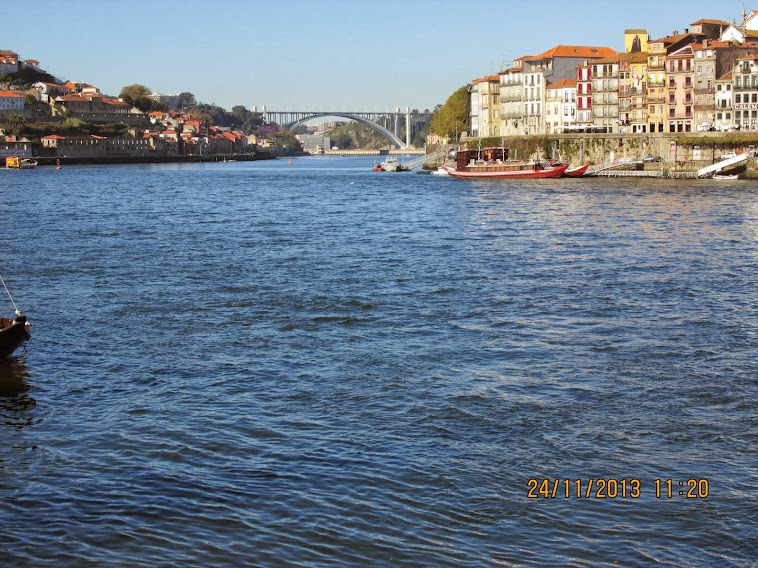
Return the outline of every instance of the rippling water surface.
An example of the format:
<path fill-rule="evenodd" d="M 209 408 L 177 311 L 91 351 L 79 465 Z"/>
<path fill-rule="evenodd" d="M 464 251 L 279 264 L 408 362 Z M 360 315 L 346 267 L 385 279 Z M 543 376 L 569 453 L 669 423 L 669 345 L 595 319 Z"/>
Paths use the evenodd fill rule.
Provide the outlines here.
<path fill-rule="evenodd" d="M 0 173 L 1 275 L 35 327 L 27 351 L 0 363 L 0 566 L 755 566 L 758 561 L 758 336 L 758 187 L 748 182 L 565 180 L 482 182 L 370 171 L 373 159 L 316 157 L 285 161 L 192 165 L 81 167 Z M 618 497 L 599 498 L 589 479 L 618 480 Z M 529 497 L 530 479 L 549 480 L 548 496 Z M 686 498 L 690 478 L 703 496 Z"/>

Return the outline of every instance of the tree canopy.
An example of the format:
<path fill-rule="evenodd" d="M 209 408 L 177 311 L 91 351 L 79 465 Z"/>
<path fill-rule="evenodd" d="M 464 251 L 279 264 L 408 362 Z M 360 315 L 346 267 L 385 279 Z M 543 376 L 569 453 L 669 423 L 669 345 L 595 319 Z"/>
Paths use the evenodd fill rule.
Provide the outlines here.
<path fill-rule="evenodd" d="M 26 126 L 26 122 L 25 118 L 21 115 L 17 113 L 12 113 L 7 119 L 5 123 L 5 128 L 15 139 L 19 136 Z"/>
<path fill-rule="evenodd" d="M 186 111 L 194 117 L 205 121 L 210 125 L 228 127 L 241 130 L 247 134 L 254 132 L 264 122 L 261 113 L 252 112 L 241 105 L 234 106 L 231 112 L 227 111 L 223 108 L 216 105 L 206 104 L 199 104 Z"/>
<path fill-rule="evenodd" d="M 468 104 L 467 87 L 463 86 L 453 93 L 442 107 L 436 108 L 431 121 L 431 130 L 441 136 L 445 136 L 458 141 L 462 131 L 466 130 L 468 113 Z"/>
<path fill-rule="evenodd" d="M 140 84 L 133 84 L 122 88 L 119 97 L 127 103 L 132 105 L 144 113 L 154 109 L 154 104 L 153 100 L 149 98 L 151 91 L 148 87 Z"/>

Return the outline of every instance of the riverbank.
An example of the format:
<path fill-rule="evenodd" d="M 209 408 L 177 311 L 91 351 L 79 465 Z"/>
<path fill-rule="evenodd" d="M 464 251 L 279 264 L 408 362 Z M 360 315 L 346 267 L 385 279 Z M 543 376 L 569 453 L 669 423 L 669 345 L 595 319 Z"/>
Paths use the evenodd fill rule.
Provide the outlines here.
<path fill-rule="evenodd" d="M 426 155 L 430 158 L 424 167 L 435 168 L 444 160 L 443 156 L 462 147 L 472 148 L 503 145 L 508 148 L 512 159 L 550 159 L 566 161 L 573 164 L 620 164 L 629 164 L 628 169 L 662 172 L 662 177 L 692 177 L 685 174 L 719 162 L 722 155 L 732 152 L 747 155 L 748 159 L 740 173 L 741 177 L 758 178 L 755 169 L 758 165 L 758 133 L 708 133 L 612 134 L 590 133 L 544 136 L 527 136 L 498 138 L 464 139 L 457 144 L 427 146 Z"/>
<path fill-rule="evenodd" d="M 98 165 L 111 164 L 163 163 L 191 163 L 214 162 L 253 161 L 276 159 L 276 157 L 266 152 L 257 152 L 253 154 L 194 155 L 158 156 L 96 156 L 56 157 L 34 157 L 40 166 L 60 165 L 77 165 L 94 164 Z"/>

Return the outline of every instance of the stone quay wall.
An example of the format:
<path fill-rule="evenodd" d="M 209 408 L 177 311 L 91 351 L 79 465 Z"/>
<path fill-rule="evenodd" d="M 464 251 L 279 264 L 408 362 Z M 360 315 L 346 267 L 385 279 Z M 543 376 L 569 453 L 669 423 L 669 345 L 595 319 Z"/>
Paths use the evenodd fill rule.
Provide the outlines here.
<path fill-rule="evenodd" d="M 559 134 L 555 135 L 476 139 L 463 139 L 457 144 L 427 146 L 426 152 L 428 156 L 441 150 L 454 151 L 466 145 L 471 148 L 504 145 L 510 149 L 511 159 L 547 158 L 564 160 L 577 165 L 586 163 L 595 164 L 640 160 L 646 157 L 660 158 L 660 160 L 646 164 L 646 168 L 660 169 L 662 163 L 667 163 L 679 170 L 695 170 L 718 161 L 721 155 L 728 152 L 744 153 L 751 157 L 749 165 L 758 160 L 753 157 L 758 155 L 758 133 L 742 133 L 699 132 L 689 133 L 624 134 L 590 133 Z"/>

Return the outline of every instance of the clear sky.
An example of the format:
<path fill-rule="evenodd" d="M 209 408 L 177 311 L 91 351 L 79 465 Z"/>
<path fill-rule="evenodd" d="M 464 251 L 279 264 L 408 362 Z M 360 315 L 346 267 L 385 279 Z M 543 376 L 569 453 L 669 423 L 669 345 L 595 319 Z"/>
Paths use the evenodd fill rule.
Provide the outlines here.
<path fill-rule="evenodd" d="M 151 2 L 116 2 L 112 0 L 37 0 L 26 4 L 11 0 L 0 0 L 4 20 L 0 28 L 0 49 L 16 50 L 22 59 L 38 59 L 44 69 L 64 79 L 92 83 L 105 94 L 118 95 L 123 86 L 139 83 L 162 93 L 192 92 L 200 102 L 215 104 L 230 110 L 233 105 L 266 106 L 273 110 L 357 110 L 378 111 L 409 107 L 422 110 L 443 103 L 453 92 L 474 79 L 500 70 L 515 58 L 539 53 L 559 44 L 606 46 L 622 51 L 625 28 L 647 28 L 652 40 L 684 29 L 699 19 L 740 20 L 744 2 L 703 0 L 566 1 L 542 0 L 383 0 L 371 3 L 360 0 L 155 0 Z"/>

